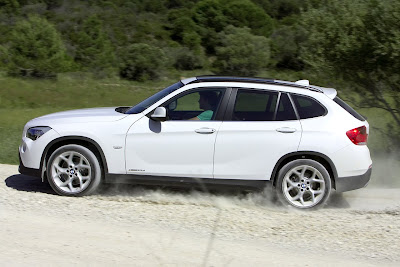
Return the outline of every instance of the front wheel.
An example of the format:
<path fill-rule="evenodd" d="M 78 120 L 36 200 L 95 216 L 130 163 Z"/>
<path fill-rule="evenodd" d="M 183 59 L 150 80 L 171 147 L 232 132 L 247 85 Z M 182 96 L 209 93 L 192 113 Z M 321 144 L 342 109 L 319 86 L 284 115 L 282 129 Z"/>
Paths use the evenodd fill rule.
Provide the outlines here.
<path fill-rule="evenodd" d="M 280 200 L 284 204 L 289 204 L 297 208 L 304 209 L 319 208 L 323 206 L 329 197 L 331 190 L 331 179 L 329 173 L 323 165 L 313 160 L 305 159 L 299 159 L 288 163 L 279 170 L 276 186 L 277 194 Z"/>
<path fill-rule="evenodd" d="M 101 168 L 98 160 L 92 151 L 85 147 L 72 144 L 63 146 L 54 151 L 50 157 L 47 166 L 47 177 L 50 184 L 54 191 L 61 195 L 68 196 L 79 196 L 88 195 L 94 192 L 98 187 L 100 183 L 102 174 Z"/>

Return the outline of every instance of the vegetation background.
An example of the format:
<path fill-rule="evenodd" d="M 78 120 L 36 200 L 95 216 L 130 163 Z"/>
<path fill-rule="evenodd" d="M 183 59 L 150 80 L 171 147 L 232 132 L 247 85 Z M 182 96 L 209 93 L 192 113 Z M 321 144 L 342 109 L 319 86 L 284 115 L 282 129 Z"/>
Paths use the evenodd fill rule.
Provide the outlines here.
<path fill-rule="evenodd" d="M 369 145 L 373 157 L 378 160 L 381 155 L 391 155 L 394 165 L 398 165 L 400 141 L 400 2 L 395 0 L 154 0 L 90 0 L 86 1 L 70 0 L 0 0 L 0 163 L 18 164 L 17 150 L 24 124 L 29 120 L 40 115 L 68 109 L 104 106 L 131 106 L 180 78 L 208 74 L 259 76 L 285 80 L 310 79 L 312 84 L 337 88 L 341 97 L 367 118 L 371 126 Z"/>

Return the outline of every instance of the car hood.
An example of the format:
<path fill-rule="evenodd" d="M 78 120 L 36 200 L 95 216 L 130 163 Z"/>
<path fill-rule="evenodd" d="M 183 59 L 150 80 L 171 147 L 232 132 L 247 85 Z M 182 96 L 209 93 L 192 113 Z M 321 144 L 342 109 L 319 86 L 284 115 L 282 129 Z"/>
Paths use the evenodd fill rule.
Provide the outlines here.
<path fill-rule="evenodd" d="M 115 107 L 108 107 L 106 108 L 95 108 L 74 110 L 59 112 L 42 116 L 34 119 L 30 122 L 34 122 L 35 124 L 48 125 L 52 123 L 69 122 L 80 123 L 80 122 L 84 123 L 91 122 L 109 122 L 119 120 L 129 115 L 117 112 Z"/>

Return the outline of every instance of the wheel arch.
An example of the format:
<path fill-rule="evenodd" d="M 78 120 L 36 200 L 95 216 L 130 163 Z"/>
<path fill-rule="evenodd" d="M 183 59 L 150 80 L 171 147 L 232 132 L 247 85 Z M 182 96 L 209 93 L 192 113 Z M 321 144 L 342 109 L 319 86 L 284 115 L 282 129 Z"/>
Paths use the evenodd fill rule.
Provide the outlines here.
<path fill-rule="evenodd" d="M 92 151 L 99 160 L 100 165 L 104 173 L 104 174 L 108 173 L 108 168 L 106 159 L 103 151 L 98 143 L 92 139 L 86 137 L 80 136 L 65 136 L 52 140 L 46 147 L 42 156 L 40 165 L 41 167 L 40 171 L 42 175 L 42 179 L 45 179 L 45 174 L 47 162 L 53 152 L 60 147 L 66 145 L 74 144 L 83 146 L 87 148 Z"/>
<path fill-rule="evenodd" d="M 276 182 L 279 171 L 283 166 L 292 161 L 298 159 L 309 159 L 314 160 L 318 162 L 324 166 L 327 170 L 332 180 L 332 187 L 336 190 L 336 180 L 338 176 L 336 168 L 334 164 L 331 159 L 327 156 L 321 153 L 312 151 L 299 151 L 297 152 L 290 153 L 281 157 L 276 164 L 271 175 L 271 179 L 273 186 L 276 186 Z"/>

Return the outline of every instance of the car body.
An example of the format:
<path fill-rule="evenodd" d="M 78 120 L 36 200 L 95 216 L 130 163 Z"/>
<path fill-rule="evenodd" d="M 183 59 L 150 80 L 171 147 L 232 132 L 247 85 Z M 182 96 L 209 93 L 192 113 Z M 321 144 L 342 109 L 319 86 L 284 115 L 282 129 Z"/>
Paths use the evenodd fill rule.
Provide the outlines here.
<path fill-rule="evenodd" d="M 200 76 L 179 81 L 131 108 L 126 107 L 85 109 L 55 113 L 31 120 L 24 127 L 21 145 L 19 149 L 21 173 L 46 178 L 57 193 L 70 196 L 80 196 L 94 192 L 102 181 L 108 182 L 148 184 L 198 184 L 263 188 L 268 184 L 273 185 L 282 201 L 295 207 L 305 209 L 320 207 L 326 202 L 332 189 L 341 192 L 364 187 L 370 179 L 372 163 L 367 145 L 369 126 L 366 120 L 338 97 L 335 89 L 312 86 L 305 80 L 291 82 L 258 78 L 223 77 L 219 76 Z M 209 120 L 198 120 L 204 110 L 198 104 L 204 91 L 214 95 L 215 100 Z"/>

